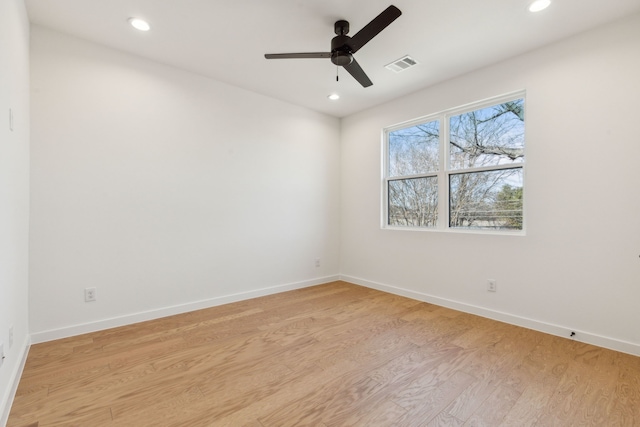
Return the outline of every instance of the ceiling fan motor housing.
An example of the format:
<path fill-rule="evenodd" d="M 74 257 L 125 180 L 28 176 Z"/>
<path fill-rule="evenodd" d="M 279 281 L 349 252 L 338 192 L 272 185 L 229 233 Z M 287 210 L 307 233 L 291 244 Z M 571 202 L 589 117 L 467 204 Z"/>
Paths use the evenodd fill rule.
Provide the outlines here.
<path fill-rule="evenodd" d="M 331 60 L 335 65 L 344 66 L 351 64 L 353 60 L 350 44 L 351 37 L 347 36 L 349 29 L 349 22 L 342 20 L 336 22 L 334 26 L 335 32 L 337 35 L 331 40 Z"/>

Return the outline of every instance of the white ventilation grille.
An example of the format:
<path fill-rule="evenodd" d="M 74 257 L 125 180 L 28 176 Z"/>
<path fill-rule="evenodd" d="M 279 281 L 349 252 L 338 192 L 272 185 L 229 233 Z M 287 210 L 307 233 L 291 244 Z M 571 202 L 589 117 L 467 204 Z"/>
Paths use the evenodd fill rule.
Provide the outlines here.
<path fill-rule="evenodd" d="M 386 68 L 395 72 L 400 72 L 418 64 L 416 60 L 411 57 L 407 55 L 385 66 Z"/>

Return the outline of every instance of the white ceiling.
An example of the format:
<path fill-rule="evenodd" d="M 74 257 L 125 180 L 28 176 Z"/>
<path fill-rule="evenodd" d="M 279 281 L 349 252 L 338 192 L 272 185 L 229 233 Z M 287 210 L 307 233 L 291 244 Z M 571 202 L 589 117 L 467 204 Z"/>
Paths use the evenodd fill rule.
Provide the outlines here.
<path fill-rule="evenodd" d="M 528 0 L 26 0 L 29 17 L 33 23 L 213 78 L 217 80 L 338 117 L 343 117 L 406 94 L 631 14 L 640 12 L 640 0 L 554 0 L 549 8 L 534 15 L 527 10 Z M 340 80 L 336 83 L 336 67 L 327 59 L 265 60 L 263 53 L 329 51 L 335 20 L 344 19 L 350 22 L 352 36 L 392 2 L 404 14 L 354 55 L 375 85 L 364 89 L 344 70 L 340 70 Z M 383 66 L 407 54 L 416 59 L 419 65 L 400 73 L 389 71 Z M 127 19 L 134 16 L 146 19 L 153 28 L 146 34 L 128 26 Z M 327 94 L 337 91 L 341 96 L 340 101 L 328 101 Z"/>

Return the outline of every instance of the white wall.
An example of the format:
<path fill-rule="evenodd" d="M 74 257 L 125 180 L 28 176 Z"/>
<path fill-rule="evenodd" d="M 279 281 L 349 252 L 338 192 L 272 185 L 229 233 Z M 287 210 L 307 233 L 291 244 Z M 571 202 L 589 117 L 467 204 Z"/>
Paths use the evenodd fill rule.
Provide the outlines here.
<path fill-rule="evenodd" d="M 624 20 L 467 75 L 344 119 L 342 129 L 341 272 L 345 279 L 566 336 L 570 330 L 578 331 L 578 339 L 640 355 L 640 132 L 638 126 L 640 112 L 640 14 Z M 525 237 L 381 230 L 381 128 L 420 116 L 521 89 L 526 89 L 527 162 L 525 196 L 527 233 Z M 488 293 L 484 285 L 489 277 L 498 281 L 498 293 Z M 429 67 L 427 60 L 420 67 Z"/>
<path fill-rule="evenodd" d="M 30 275 L 30 319 L 34 342 L 59 337 L 330 280 L 339 274 L 339 120 L 218 82 L 35 26 L 31 38 L 32 132 Z M 97 302 L 84 303 L 83 288 L 97 287 Z M 321 258 L 321 268 L 315 268 L 315 258 Z"/>
<path fill-rule="evenodd" d="M 26 11 L 22 0 L 0 0 L 0 341 L 4 343 L 5 359 L 0 367 L 0 426 L 5 424 L 10 404 L 28 345 L 28 232 L 29 210 L 29 26 Z M 9 348 L 9 329 L 14 326 L 14 344 Z M 13 132 L 10 128 L 9 108 L 13 111 Z"/>

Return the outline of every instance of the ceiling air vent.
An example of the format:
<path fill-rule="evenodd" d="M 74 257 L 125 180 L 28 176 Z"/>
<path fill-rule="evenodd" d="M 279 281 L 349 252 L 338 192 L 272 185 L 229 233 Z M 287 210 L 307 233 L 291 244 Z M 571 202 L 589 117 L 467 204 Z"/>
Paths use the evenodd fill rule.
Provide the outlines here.
<path fill-rule="evenodd" d="M 413 58 L 407 55 L 385 66 L 388 69 L 396 72 L 400 72 L 418 64 Z"/>

